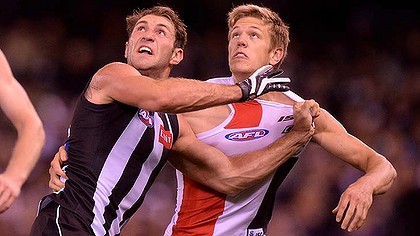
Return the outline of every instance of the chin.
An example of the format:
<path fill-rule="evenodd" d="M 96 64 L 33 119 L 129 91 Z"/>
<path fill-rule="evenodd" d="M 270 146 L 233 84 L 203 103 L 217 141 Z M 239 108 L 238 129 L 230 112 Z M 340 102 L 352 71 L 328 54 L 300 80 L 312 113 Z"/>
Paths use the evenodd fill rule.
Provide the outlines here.
<path fill-rule="evenodd" d="M 254 71 L 251 68 L 251 66 L 247 64 L 243 63 L 232 63 L 230 67 L 233 74 L 234 73 L 241 73 L 239 74 L 247 73 L 251 73 Z"/>

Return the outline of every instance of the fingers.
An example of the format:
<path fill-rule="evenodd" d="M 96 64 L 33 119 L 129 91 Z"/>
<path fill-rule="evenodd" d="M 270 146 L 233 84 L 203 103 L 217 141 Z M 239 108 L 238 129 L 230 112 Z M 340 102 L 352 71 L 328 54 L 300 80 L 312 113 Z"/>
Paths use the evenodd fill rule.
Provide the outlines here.
<path fill-rule="evenodd" d="M 339 202 L 336 208 L 334 209 L 333 209 L 332 213 L 335 214 L 336 214 L 336 222 L 340 222 L 342 219 L 348 203 L 344 203 L 342 197 L 341 197 Z"/>
<path fill-rule="evenodd" d="M 20 189 L 17 188 L 17 186 L 12 186 L 14 182 L 11 182 L 2 176 L 1 178 L 0 176 L 0 213 L 4 212 L 8 209 L 9 209 L 12 204 L 17 197 L 18 197 L 20 193 Z"/>
<path fill-rule="evenodd" d="M 50 172 L 49 188 L 50 188 L 54 191 L 57 192 L 64 188 L 65 187 L 65 183 L 61 182 L 59 176 L 55 175 L 51 175 L 51 173 Z"/>
<path fill-rule="evenodd" d="M 9 209 L 12 204 L 16 198 L 17 196 L 9 189 L 5 189 L 5 191 L 1 192 L 0 195 L 0 213 L 2 213 Z"/>
<path fill-rule="evenodd" d="M 341 227 L 343 230 L 347 230 L 346 229 L 350 232 L 352 231 L 349 229 L 349 225 L 353 218 L 356 211 L 355 206 L 353 204 L 349 204 L 349 205 L 344 214 L 344 219 L 342 221 Z"/>
<path fill-rule="evenodd" d="M 68 179 L 67 175 L 66 174 L 61 168 L 61 164 L 59 160 L 60 160 L 59 158 L 56 153 L 56 155 L 52 161 L 50 163 L 50 167 L 49 172 L 51 177 L 52 175 L 59 176 L 60 176 L 66 179 Z"/>
<path fill-rule="evenodd" d="M 65 187 L 65 185 L 64 181 L 68 178 L 65 172 L 62 168 L 63 163 L 68 159 L 67 153 L 64 146 L 61 146 L 58 151 L 55 155 L 53 159 L 50 163 L 49 173 L 50 175 L 49 186 L 52 190 L 56 192 L 59 191 Z"/>
<path fill-rule="evenodd" d="M 49 188 L 50 188 L 55 191 L 59 191 L 60 189 L 64 188 L 65 184 L 65 183 L 61 181 L 60 176 L 64 178 L 65 179 L 67 179 L 67 177 L 65 173 L 60 167 L 56 158 L 53 158 L 55 159 L 51 162 L 51 166 L 49 169 L 50 178 L 49 183 Z"/>
<path fill-rule="evenodd" d="M 58 154 L 59 156 L 60 161 L 61 159 L 61 164 L 66 161 L 67 161 L 68 158 L 67 153 L 65 149 L 65 147 L 63 144 L 61 147 L 60 145 L 59 151 L 56 155 Z"/>
<path fill-rule="evenodd" d="M 351 232 L 358 230 L 363 224 L 366 219 L 369 209 L 371 205 L 371 201 L 369 197 L 359 198 L 354 195 L 348 193 L 344 193 L 341 197 L 337 207 L 332 210 L 332 214 L 336 214 L 336 221 L 341 223 L 341 228 L 346 231 Z"/>
<path fill-rule="evenodd" d="M 311 115 L 313 119 L 317 118 L 320 114 L 320 107 L 318 103 L 313 99 L 309 99 L 311 100 L 305 100 L 302 104 L 302 109 L 307 110 L 309 110 Z"/>

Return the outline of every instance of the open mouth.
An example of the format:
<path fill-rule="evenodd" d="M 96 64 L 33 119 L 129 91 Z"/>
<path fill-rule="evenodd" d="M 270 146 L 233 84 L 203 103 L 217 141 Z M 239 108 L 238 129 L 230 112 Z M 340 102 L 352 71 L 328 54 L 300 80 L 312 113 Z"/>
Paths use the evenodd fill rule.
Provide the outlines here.
<path fill-rule="evenodd" d="M 234 54 L 234 58 L 246 58 L 247 57 L 246 54 L 245 54 L 241 52 L 238 52 Z"/>
<path fill-rule="evenodd" d="M 144 46 L 140 48 L 139 51 L 141 53 L 145 53 L 149 55 L 152 55 L 152 52 L 150 48 L 146 47 L 144 47 Z"/>

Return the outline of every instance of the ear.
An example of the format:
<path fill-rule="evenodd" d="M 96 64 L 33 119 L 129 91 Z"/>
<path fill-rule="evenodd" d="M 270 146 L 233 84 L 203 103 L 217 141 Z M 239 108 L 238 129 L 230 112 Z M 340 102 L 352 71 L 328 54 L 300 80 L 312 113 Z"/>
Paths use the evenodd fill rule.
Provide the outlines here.
<path fill-rule="evenodd" d="M 273 50 L 270 53 L 270 63 L 271 65 L 275 65 L 279 63 L 283 57 L 284 56 L 284 52 L 282 48 L 277 48 Z"/>
<path fill-rule="evenodd" d="M 178 65 L 183 59 L 183 49 L 179 48 L 175 48 L 172 55 L 171 59 L 169 63 L 171 64 L 169 65 Z"/>
<path fill-rule="evenodd" d="M 128 54 L 128 40 L 125 44 L 125 51 L 124 56 L 127 60 Z"/>

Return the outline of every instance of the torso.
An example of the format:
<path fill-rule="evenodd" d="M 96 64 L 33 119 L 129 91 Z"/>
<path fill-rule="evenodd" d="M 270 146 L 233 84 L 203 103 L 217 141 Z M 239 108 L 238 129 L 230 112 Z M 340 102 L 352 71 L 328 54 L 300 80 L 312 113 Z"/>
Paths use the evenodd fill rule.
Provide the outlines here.
<path fill-rule="evenodd" d="M 167 161 L 167 156 L 172 144 L 179 135 L 177 116 L 160 113 L 152 113 L 119 103 L 98 105 L 89 102 L 82 95 L 76 108 L 70 130 L 70 136 L 67 142 L 68 146 L 68 165 L 65 170 L 69 179 L 66 183 L 65 189 L 58 194 L 50 194 L 51 198 L 62 206 L 77 213 L 88 229 L 96 235 L 114 235 L 119 234 L 122 227 L 141 205 L 148 190 L 156 177 Z"/>
<path fill-rule="evenodd" d="M 201 110 L 182 114 L 185 119 L 187 120 L 194 132 L 194 133 L 198 134 L 206 131 L 211 129 L 215 127 L 221 123 L 228 117 L 231 112 L 230 106 L 226 105 L 213 107 Z M 283 93 L 277 92 L 271 92 L 260 96 L 259 100 L 262 100 L 275 102 L 288 105 L 293 105 L 295 101 L 288 96 Z M 228 82 L 230 80 L 221 80 L 225 83 L 233 84 Z"/>
<path fill-rule="evenodd" d="M 230 197 L 216 192 L 202 185 L 195 183 L 177 171 L 178 190 L 176 211 L 164 235 L 212 235 L 216 236 L 229 235 L 257 235 L 265 230 L 270 219 L 277 189 L 297 160 L 297 156 L 290 159 L 280 167 L 274 175 L 269 176 L 267 180 L 253 187 L 234 197 Z M 290 91 L 286 94 L 280 93 L 270 93 L 264 96 L 264 100 L 259 99 L 247 102 L 215 107 L 200 111 L 183 114 L 200 140 L 223 151 L 227 155 L 233 155 L 259 149 L 269 144 L 289 131 L 293 124 L 293 103 L 302 99 Z M 232 80 L 222 79 L 215 82 L 232 83 Z"/>

